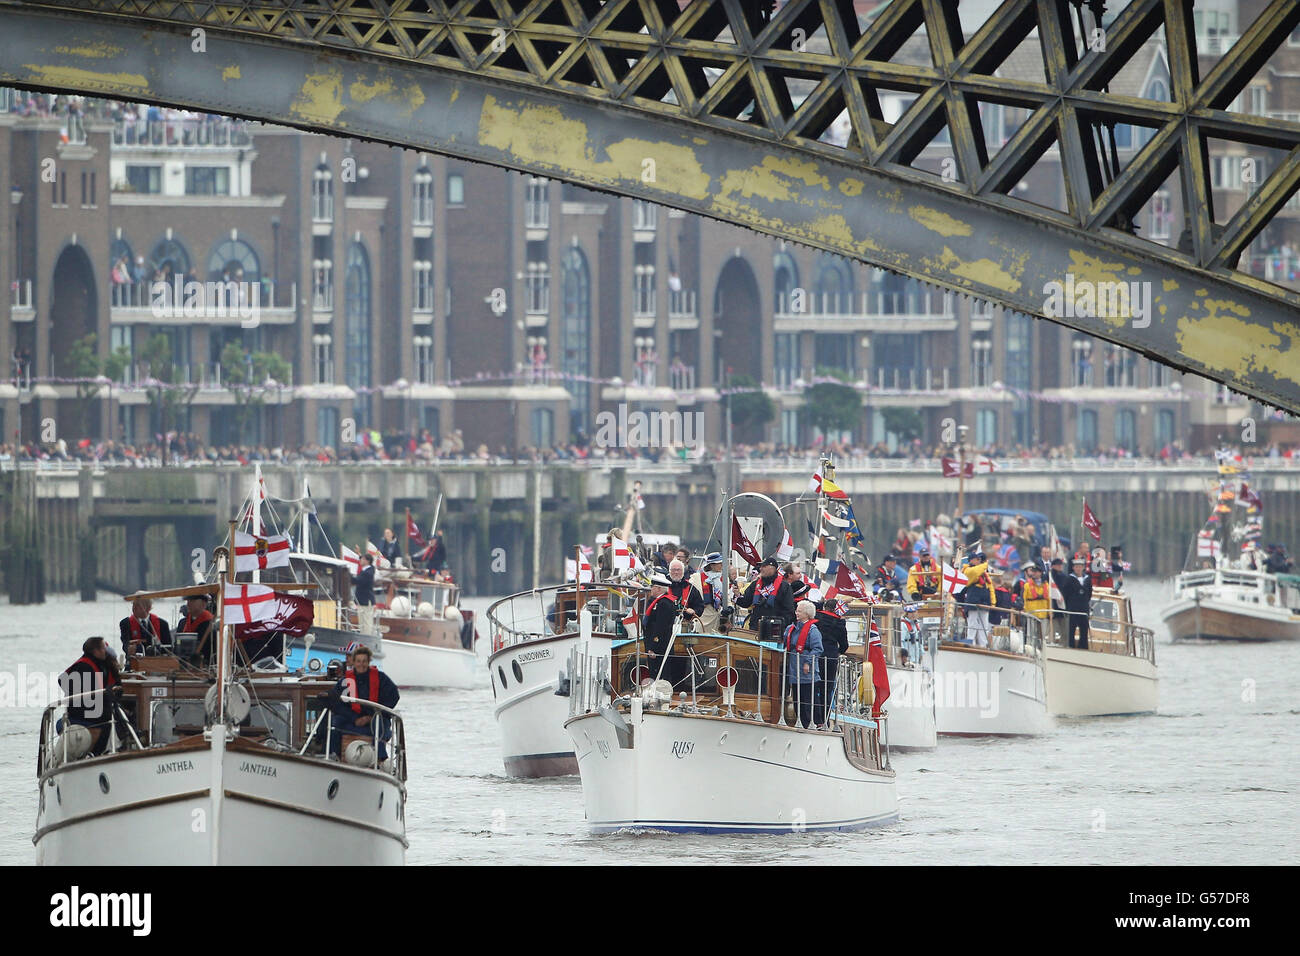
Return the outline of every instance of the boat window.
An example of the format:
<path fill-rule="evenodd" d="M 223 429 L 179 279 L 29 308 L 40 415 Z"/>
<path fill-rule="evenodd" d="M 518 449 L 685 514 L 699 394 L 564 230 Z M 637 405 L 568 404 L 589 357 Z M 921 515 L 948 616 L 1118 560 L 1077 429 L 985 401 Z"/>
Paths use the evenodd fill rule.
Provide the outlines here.
<path fill-rule="evenodd" d="M 448 589 L 439 587 L 434 587 L 430 599 L 435 611 L 435 615 L 441 616 L 447 602 Z"/>
<path fill-rule="evenodd" d="M 1119 631 L 1118 610 L 1117 602 L 1109 600 L 1092 600 L 1090 614 L 1089 629 L 1095 631 L 1109 632 L 1113 633 Z"/>
<path fill-rule="evenodd" d="M 151 745 L 173 743 L 185 737 L 192 736 L 203 732 L 205 721 L 205 710 L 203 698 L 194 699 L 172 699 L 151 701 L 149 741 Z"/>

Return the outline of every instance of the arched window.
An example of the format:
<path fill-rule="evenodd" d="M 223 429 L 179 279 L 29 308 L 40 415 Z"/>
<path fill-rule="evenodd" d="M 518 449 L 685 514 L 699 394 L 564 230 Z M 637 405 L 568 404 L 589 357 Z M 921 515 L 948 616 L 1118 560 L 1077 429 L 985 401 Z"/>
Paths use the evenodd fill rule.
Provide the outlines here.
<path fill-rule="evenodd" d="M 251 283 L 260 282 L 260 269 L 258 257 L 250 245 L 242 240 L 226 239 L 214 246 L 207 263 L 208 279 L 214 281 L 241 281 Z"/>
<path fill-rule="evenodd" d="M 567 376 L 565 386 L 573 396 L 571 408 L 571 427 L 573 431 L 587 430 L 589 384 L 580 378 L 590 374 L 591 326 L 590 277 L 586 257 L 578 247 L 569 247 L 562 260 L 563 280 L 563 314 L 561 328 L 561 369 Z"/>
<path fill-rule="evenodd" d="M 797 264 L 791 255 L 786 252 L 779 252 L 774 255 L 774 298 L 777 312 L 790 312 L 790 298 L 792 290 L 799 287 L 799 274 Z"/>
<path fill-rule="evenodd" d="M 852 275 L 847 263 L 837 256 L 823 255 L 818 263 L 817 294 L 816 311 L 837 313 L 850 309 L 853 293 Z"/>
<path fill-rule="evenodd" d="M 368 255 L 362 243 L 355 241 L 349 245 L 346 257 L 345 292 L 345 373 L 347 386 L 355 390 L 370 387 L 371 383 L 371 273 Z M 369 394 L 364 396 L 359 395 L 357 405 L 360 417 L 368 424 Z"/>
<path fill-rule="evenodd" d="M 1095 453 L 1098 445 L 1098 416 L 1096 411 L 1091 409 L 1081 409 L 1078 414 L 1075 445 L 1078 453 L 1088 455 Z"/>
<path fill-rule="evenodd" d="M 1116 412 L 1115 421 L 1115 442 L 1117 446 L 1131 452 L 1135 452 L 1137 443 L 1136 422 L 1136 415 L 1134 411 L 1127 409 L 1122 409 Z"/>
<path fill-rule="evenodd" d="M 174 239 L 164 239 L 156 243 L 150 255 L 147 265 L 155 272 L 165 272 L 168 278 L 176 275 L 187 276 L 190 270 L 191 261 L 187 251 L 181 243 Z M 153 279 L 151 274 L 147 279 Z"/>

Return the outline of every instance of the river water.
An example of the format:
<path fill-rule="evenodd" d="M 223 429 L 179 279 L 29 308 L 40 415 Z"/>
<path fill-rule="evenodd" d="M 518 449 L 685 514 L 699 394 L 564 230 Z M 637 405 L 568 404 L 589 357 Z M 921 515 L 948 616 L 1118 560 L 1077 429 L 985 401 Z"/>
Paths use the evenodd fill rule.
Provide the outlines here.
<path fill-rule="evenodd" d="M 1168 582 L 1130 581 L 1138 623 L 1157 629 L 1160 713 L 1146 717 L 1058 720 L 1052 733 L 1035 739 L 942 740 L 934 753 L 893 755 L 903 819 L 894 826 L 864 833 L 726 837 L 635 834 L 593 837 L 585 829 L 578 777 L 519 782 L 504 777 L 490 688 L 462 691 L 403 692 L 409 746 L 408 863 L 623 863 L 641 860 L 681 863 L 868 863 L 1297 864 L 1300 855 L 1300 644 L 1174 645 L 1160 626 L 1157 614 L 1172 592 Z M 79 655 L 80 643 L 90 634 L 114 635 L 126 607 L 120 598 L 105 596 L 92 605 L 61 595 L 42 606 L 6 608 L 0 624 L 0 673 L 61 671 Z M 0 698 L 0 859 L 9 864 L 31 864 L 37 796 L 34 776 L 40 706 L 22 707 Z M 464 602 L 480 612 L 490 599 Z"/>

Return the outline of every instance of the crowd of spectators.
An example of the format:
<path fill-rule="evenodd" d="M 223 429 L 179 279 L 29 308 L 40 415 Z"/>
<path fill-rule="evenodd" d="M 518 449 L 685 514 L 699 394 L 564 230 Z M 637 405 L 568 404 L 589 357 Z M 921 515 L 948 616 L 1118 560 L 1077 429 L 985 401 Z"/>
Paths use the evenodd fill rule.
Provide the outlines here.
<path fill-rule="evenodd" d="M 257 444 L 213 444 L 192 433 L 174 433 L 143 443 L 85 438 L 68 444 L 65 440 L 0 444 L 0 464 L 10 465 L 14 462 L 89 462 L 124 466 L 153 467 L 204 464 L 294 463 L 305 462 L 324 464 L 384 461 L 415 463 L 441 461 L 473 461 L 512 463 L 580 461 L 707 462 L 726 460 L 726 447 L 648 448 L 599 447 L 580 434 L 572 443 L 545 448 L 526 446 L 514 450 L 466 440 L 459 428 L 439 440 L 426 430 L 416 433 L 361 431 L 356 442 L 335 447 L 309 444 L 294 448 Z M 861 447 L 839 441 L 806 449 L 771 443 L 732 445 L 733 460 L 780 460 L 811 461 L 822 455 L 839 462 L 863 458 L 920 461 L 953 456 L 952 448 L 909 443 L 891 450 L 883 443 Z M 1214 447 L 1190 451 L 1179 441 L 1138 455 L 1122 449 L 1101 449 L 1086 454 L 1071 446 L 993 447 L 967 452 L 968 460 L 985 456 L 996 461 L 1089 459 L 1101 461 L 1140 457 L 1162 461 L 1213 459 Z M 1275 443 L 1236 449 L 1254 459 L 1291 458 L 1300 448 Z"/>

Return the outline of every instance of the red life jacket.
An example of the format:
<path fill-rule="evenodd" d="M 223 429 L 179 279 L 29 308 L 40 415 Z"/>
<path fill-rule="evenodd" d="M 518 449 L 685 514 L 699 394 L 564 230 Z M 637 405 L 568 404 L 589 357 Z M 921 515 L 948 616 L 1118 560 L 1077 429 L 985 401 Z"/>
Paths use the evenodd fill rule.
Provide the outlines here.
<path fill-rule="evenodd" d="M 65 671 L 65 673 L 71 673 L 72 669 L 82 662 L 89 664 L 92 670 L 97 674 L 101 673 L 105 675 L 105 687 L 113 687 L 118 681 L 116 675 L 111 669 L 105 669 L 88 654 L 84 654 Z"/>
<path fill-rule="evenodd" d="M 773 578 L 770 584 L 765 586 L 759 578 L 755 590 L 755 597 L 760 598 L 774 597 L 779 590 L 784 580 L 784 575 L 778 572 Z"/>
<path fill-rule="evenodd" d="M 919 559 L 912 570 L 916 572 L 918 590 L 922 593 L 938 592 L 941 570 L 932 557 L 928 566 L 924 565 Z"/>
<path fill-rule="evenodd" d="M 378 703 L 379 688 L 380 684 L 377 672 L 373 666 L 367 671 L 368 683 L 366 697 L 373 703 Z M 357 676 L 353 670 L 347 670 L 345 677 L 345 687 L 349 692 L 347 696 L 355 698 L 359 697 L 358 691 L 359 687 Z M 358 701 L 350 705 L 355 713 L 361 713 L 362 707 Z"/>
<path fill-rule="evenodd" d="M 198 626 L 214 619 L 213 613 L 205 609 L 195 618 L 191 617 L 188 612 L 183 622 L 182 630 L 188 633 L 197 633 Z"/>
<path fill-rule="evenodd" d="M 809 620 L 800 627 L 797 639 L 794 647 L 792 648 L 798 652 L 803 652 L 806 645 L 811 628 L 815 625 L 815 621 Z M 790 637 L 796 627 L 793 624 L 788 626 L 785 632 L 786 645 L 788 649 L 791 648 L 790 641 Z"/>
<path fill-rule="evenodd" d="M 133 614 L 128 618 L 132 641 L 144 641 L 143 631 L 138 618 Z M 154 638 L 161 640 L 161 620 L 155 615 L 151 613 L 148 615 Z"/>

